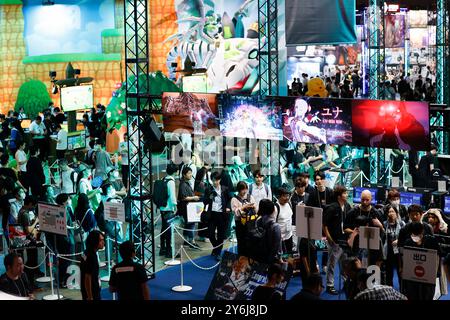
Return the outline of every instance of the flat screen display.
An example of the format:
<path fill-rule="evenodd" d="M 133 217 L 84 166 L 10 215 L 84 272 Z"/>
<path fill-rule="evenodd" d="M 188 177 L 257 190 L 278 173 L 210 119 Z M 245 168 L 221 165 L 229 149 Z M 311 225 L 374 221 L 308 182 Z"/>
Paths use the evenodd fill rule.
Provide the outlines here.
<path fill-rule="evenodd" d="M 71 150 L 82 149 L 86 148 L 86 134 L 84 130 L 80 131 L 79 131 L 68 133 L 67 136 L 67 140 L 68 140 L 67 144 L 68 150 Z"/>
<path fill-rule="evenodd" d="M 423 194 L 415 193 L 401 192 L 400 195 L 400 202 L 402 205 L 409 206 L 413 204 L 422 205 L 422 200 Z"/>
<path fill-rule="evenodd" d="M 386 101 L 382 100 L 353 100 L 352 105 L 352 133 L 353 145 L 357 146 L 361 146 L 385 148 L 422 151 L 429 150 L 430 146 L 429 105 L 425 102 Z"/>
<path fill-rule="evenodd" d="M 369 190 L 371 193 L 372 197 L 371 204 L 376 204 L 377 189 L 375 188 L 356 187 L 353 190 L 353 202 L 356 203 L 361 203 L 361 193 L 365 190 Z"/>
<path fill-rule="evenodd" d="M 274 100 L 276 104 L 279 104 L 283 111 L 283 130 L 284 138 L 290 141 L 309 143 L 322 143 L 343 145 L 352 143 L 352 139 L 351 100 L 341 99 L 315 98 L 275 97 Z"/>
<path fill-rule="evenodd" d="M 265 100 L 259 103 L 256 98 L 233 96 L 227 100 L 222 107 L 222 117 L 220 127 L 221 135 L 228 137 L 271 140 L 283 140 L 283 133 L 281 115 L 281 110 L 277 104 L 270 100 Z"/>
<path fill-rule="evenodd" d="M 65 87 L 61 88 L 61 106 L 64 112 L 73 111 L 84 109 L 89 109 L 94 106 L 94 102 L 93 85 L 84 85 L 82 86 Z"/>
<path fill-rule="evenodd" d="M 192 134 L 204 135 L 208 129 L 219 129 L 217 117 L 218 117 L 217 98 L 216 94 L 203 94 L 183 92 L 185 93 L 163 92 L 162 106 L 164 129 L 165 132 L 175 132 L 182 129 L 186 130 Z"/>
<path fill-rule="evenodd" d="M 445 196 L 444 199 L 444 207 L 443 209 L 444 213 L 449 214 L 450 214 L 450 196 Z"/>

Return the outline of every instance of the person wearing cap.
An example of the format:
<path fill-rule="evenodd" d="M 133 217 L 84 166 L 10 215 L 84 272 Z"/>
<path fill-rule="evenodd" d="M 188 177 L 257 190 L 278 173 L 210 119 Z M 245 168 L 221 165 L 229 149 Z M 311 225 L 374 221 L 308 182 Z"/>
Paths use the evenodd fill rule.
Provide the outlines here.
<path fill-rule="evenodd" d="M 409 228 L 411 233 L 409 237 L 405 240 L 404 245 L 405 247 L 422 248 L 427 249 L 436 250 L 439 256 L 442 256 L 439 244 L 434 236 L 429 234 L 425 234 L 424 224 L 420 222 L 412 222 Z M 407 296 L 409 300 L 425 301 L 429 300 L 433 300 L 436 284 L 428 284 L 411 281 L 407 280 L 402 280 L 402 292 Z M 440 267 L 437 272 L 436 277 L 440 277 Z M 402 261 L 402 265 L 405 263 Z"/>

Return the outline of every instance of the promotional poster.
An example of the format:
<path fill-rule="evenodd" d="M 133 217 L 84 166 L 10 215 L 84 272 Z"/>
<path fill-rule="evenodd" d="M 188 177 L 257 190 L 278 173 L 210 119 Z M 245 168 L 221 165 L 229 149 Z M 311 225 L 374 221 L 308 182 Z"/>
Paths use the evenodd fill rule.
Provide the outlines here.
<path fill-rule="evenodd" d="M 268 265 L 252 261 L 251 263 L 249 258 L 226 251 L 223 256 L 219 268 L 218 268 L 205 297 L 205 300 L 251 300 L 254 290 L 260 285 L 267 283 L 267 275 Z M 291 277 L 292 270 L 288 268 L 284 275 L 284 279 L 276 288 L 279 293 L 284 296 L 288 284 Z"/>
<path fill-rule="evenodd" d="M 182 129 L 197 135 L 204 135 L 206 130 L 211 129 L 218 129 L 217 116 L 217 99 L 215 94 L 174 93 L 169 93 L 167 92 L 163 94 L 162 105 L 164 128 L 165 132 L 173 132 Z"/>
<path fill-rule="evenodd" d="M 222 107 L 222 116 L 220 130 L 222 135 L 228 137 L 270 140 L 283 140 L 283 133 L 281 115 L 281 109 L 276 105 L 270 102 L 266 103 L 264 102 L 260 103 L 255 99 L 244 97 L 241 98 L 237 96 L 227 100 Z"/>
<path fill-rule="evenodd" d="M 379 100 L 354 100 L 352 109 L 353 135 L 353 145 L 360 146 L 422 151 L 429 150 L 430 144 L 429 117 L 429 104 L 424 102 L 385 101 Z"/>
<path fill-rule="evenodd" d="M 385 48 L 400 48 L 404 47 L 405 41 L 405 15 L 395 14 L 397 15 L 387 15 L 385 18 Z"/>
<path fill-rule="evenodd" d="M 352 140 L 352 132 L 351 128 L 352 124 L 351 115 L 351 100 L 342 99 L 302 98 L 290 98 L 279 97 L 274 99 L 276 104 L 283 108 L 283 133 L 286 140 L 307 143 L 317 143 L 336 144 L 340 145 L 345 144 L 351 144 Z"/>

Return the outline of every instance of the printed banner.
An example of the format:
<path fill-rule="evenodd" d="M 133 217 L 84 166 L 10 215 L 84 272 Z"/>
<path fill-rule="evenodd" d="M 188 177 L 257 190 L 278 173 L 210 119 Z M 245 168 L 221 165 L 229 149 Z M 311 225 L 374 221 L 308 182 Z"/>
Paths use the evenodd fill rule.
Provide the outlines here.
<path fill-rule="evenodd" d="M 217 270 L 206 295 L 204 300 L 251 300 L 254 290 L 260 285 L 267 283 L 267 275 L 268 265 L 256 262 L 250 263 L 249 258 L 226 251 L 223 255 L 220 266 Z M 284 280 L 275 288 L 283 297 L 291 277 L 292 270 L 288 267 L 284 275 Z"/>
<path fill-rule="evenodd" d="M 41 232 L 42 231 L 60 235 L 67 236 L 67 228 L 66 211 L 64 207 L 50 204 L 42 203 L 38 203 L 39 228 Z"/>

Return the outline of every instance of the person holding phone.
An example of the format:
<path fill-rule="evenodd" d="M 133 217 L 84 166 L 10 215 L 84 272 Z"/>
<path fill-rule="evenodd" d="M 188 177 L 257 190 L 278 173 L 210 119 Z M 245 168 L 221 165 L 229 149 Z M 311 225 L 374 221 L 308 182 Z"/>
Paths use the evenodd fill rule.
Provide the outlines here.
<path fill-rule="evenodd" d="M 193 174 L 192 170 L 189 166 L 185 166 L 182 170 L 182 178 L 180 182 L 178 196 L 178 214 L 182 216 L 185 222 L 184 227 L 186 230 L 182 231 L 185 238 L 184 245 L 188 245 L 191 249 L 199 249 L 195 241 L 194 242 L 195 232 L 195 223 L 189 223 L 187 219 L 187 206 L 189 202 L 195 202 L 200 200 L 200 197 L 195 195 L 192 187 L 190 183 Z"/>

